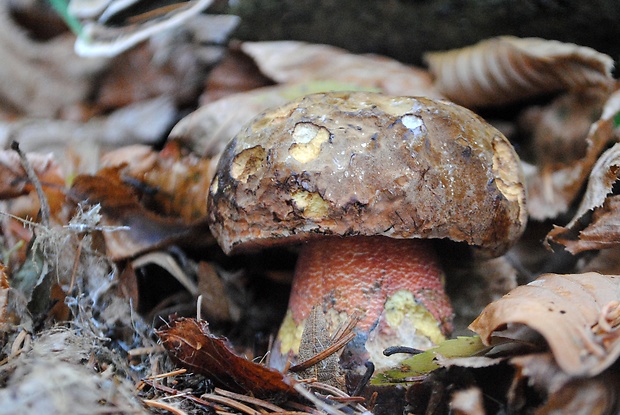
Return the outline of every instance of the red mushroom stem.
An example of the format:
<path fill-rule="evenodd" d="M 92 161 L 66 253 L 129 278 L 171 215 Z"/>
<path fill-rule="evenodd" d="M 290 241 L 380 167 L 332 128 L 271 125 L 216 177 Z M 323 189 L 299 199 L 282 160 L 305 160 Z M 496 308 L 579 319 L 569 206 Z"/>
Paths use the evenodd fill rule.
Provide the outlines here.
<path fill-rule="evenodd" d="M 381 318 L 386 302 L 399 291 L 411 292 L 416 303 L 423 306 L 433 317 L 442 333 L 447 336 L 452 330 L 452 309 L 448 296 L 444 293 L 443 276 L 432 242 L 418 239 L 396 239 L 380 236 L 356 236 L 352 237 L 327 237 L 311 241 L 303 246 L 298 259 L 289 304 L 289 311 L 296 327 L 303 324 L 315 305 L 322 306 L 324 313 L 331 309 L 348 316 L 361 311 L 362 317 L 356 326 L 357 334 L 365 337 L 371 330 L 382 330 L 384 323 Z"/>

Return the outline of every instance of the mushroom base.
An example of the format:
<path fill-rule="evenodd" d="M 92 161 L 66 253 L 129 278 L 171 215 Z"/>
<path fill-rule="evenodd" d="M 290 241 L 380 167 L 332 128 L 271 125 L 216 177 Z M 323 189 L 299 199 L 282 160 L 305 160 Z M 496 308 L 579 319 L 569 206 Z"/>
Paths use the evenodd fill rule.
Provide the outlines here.
<path fill-rule="evenodd" d="M 378 369 L 396 364 L 400 357 L 386 358 L 382 352 L 385 347 L 401 345 L 425 349 L 442 340 L 452 329 L 452 308 L 443 287 L 443 274 L 430 241 L 394 239 L 380 236 L 357 236 L 353 237 L 330 237 L 312 241 L 303 246 L 297 263 L 287 315 L 281 327 L 271 355 L 271 364 L 282 369 L 288 360 L 296 364 L 304 328 L 313 307 L 318 307 L 319 315 L 325 325 L 327 334 L 331 335 L 344 323 L 356 314 L 362 316 L 355 327 L 356 337 L 349 343 L 343 354 L 342 364 L 349 368 L 363 367 L 364 363 L 370 359 Z"/>

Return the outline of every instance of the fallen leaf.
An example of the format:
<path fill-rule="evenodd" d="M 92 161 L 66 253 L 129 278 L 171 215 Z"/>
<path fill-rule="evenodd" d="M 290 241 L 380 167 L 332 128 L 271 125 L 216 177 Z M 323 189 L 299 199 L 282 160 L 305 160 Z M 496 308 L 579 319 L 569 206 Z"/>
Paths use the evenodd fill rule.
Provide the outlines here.
<path fill-rule="evenodd" d="M 610 72 L 613 67 L 613 58 L 587 47 L 537 38 L 520 38 L 509 36 L 502 36 L 482 41 L 476 45 L 444 52 L 435 52 L 426 54 L 425 59 L 435 79 L 437 89 L 452 101 L 467 107 L 474 107 L 505 104 L 542 94 L 566 90 L 576 92 L 587 90 L 598 90 L 604 94 L 610 91 L 614 82 Z"/>
<path fill-rule="evenodd" d="M 211 160 L 199 157 L 182 149 L 177 141 L 168 143 L 162 150 L 158 152 L 147 146 L 126 146 L 108 153 L 101 158 L 101 163 L 104 168 L 113 168 L 118 169 L 119 177 L 131 181 L 133 185 L 147 189 L 153 189 L 149 193 L 149 205 L 153 210 L 162 215 L 181 219 L 188 224 L 206 218 L 207 212 L 206 198 L 212 177 L 209 173 L 212 166 Z"/>
<path fill-rule="evenodd" d="M 109 168 L 100 171 L 96 176 L 86 175 L 81 175 L 76 178 L 69 192 L 70 199 L 76 203 L 86 203 L 90 205 L 100 205 L 102 217 L 101 224 L 104 229 L 103 234 L 108 255 L 114 261 L 135 256 L 140 253 L 156 249 L 191 237 L 195 233 L 206 233 L 200 226 L 191 226 L 178 219 L 165 217 L 148 210 L 140 203 L 136 190 L 122 181 L 117 169 Z"/>
<path fill-rule="evenodd" d="M 620 381 L 620 372 L 611 370 L 607 370 L 597 376 L 586 378 L 576 378 L 563 372 L 555 363 L 550 353 L 533 354 L 513 357 L 509 362 L 519 371 L 515 376 L 515 382 L 522 381 L 542 395 L 546 399 L 532 413 L 536 415 L 565 414 L 578 415 L 603 414 L 616 414 L 620 404 L 620 396 L 618 392 L 618 385 Z"/>
<path fill-rule="evenodd" d="M 600 155 L 610 143 L 616 141 L 614 131 L 617 127 L 616 119 L 620 111 L 620 91 L 616 91 L 609 98 L 604 105 L 601 117 L 597 122 L 593 124 L 586 139 L 588 145 L 584 157 L 566 164 L 558 163 L 548 167 L 525 166 L 524 170 L 526 179 L 528 194 L 528 211 L 532 219 L 541 220 L 556 217 L 560 214 L 566 212 L 578 196 Z"/>
<path fill-rule="evenodd" d="M 0 147 L 7 147 L 11 140 L 19 141 L 21 150 L 27 152 L 52 152 L 67 177 L 83 173 L 95 173 L 99 164 L 99 158 L 102 151 L 116 148 L 122 145 L 141 143 L 152 144 L 163 138 L 177 117 L 177 111 L 171 99 L 165 96 L 134 103 L 119 109 L 105 116 L 94 117 L 85 122 L 52 119 L 24 118 L 11 122 L 0 122 Z"/>
<path fill-rule="evenodd" d="M 78 55 L 88 57 L 115 56 L 161 32 L 180 26 L 189 19 L 199 14 L 211 4 L 214 0 L 198 0 L 193 2 L 182 2 L 175 7 L 163 7 L 156 9 L 157 5 L 149 7 L 137 16 L 130 13 L 125 13 L 128 6 L 132 6 L 135 2 L 124 4 L 117 2 L 109 5 L 104 3 L 95 8 L 88 2 L 72 1 L 72 7 L 67 8 L 66 15 L 69 21 L 73 21 L 77 27 L 73 27 L 78 35 L 75 45 L 75 50 Z M 105 25 L 110 20 L 119 20 L 123 20 L 120 25 Z M 144 4 L 140 5 L 144 9 Z M 126 19 L 121 19 L 124 15 Z"/>
<path fill-rule="evenodd" d="M 518 122 L 520 129 L 531 137 L 531 146 L 527 149 L 531 152 L 537 166 L 543 171 L 552 169 L 559 164 L 569 164 L 585 156 L 588 145 L 587 137 L 591 127 L 600 117 L 604 102 L 600 97 L 588 96 L 584 94 L 563 94 L 545 106 L 533 106 L 525 109 Z"/>
<path fill-rule="evenodd" d="M 27 194 L 34 190 L 34 186 L 30 182 L 20 160 L 18 153 L 12 150 L 1 150 L 0 155 L 0 199 L 7 199 L 16 197 Z M 27 153 L 27 159 L 45 190 L 51 188 L 60 188 L 64 187 L 64 179 L 59 166 L 51 154 L 31 153 Z"/>
<path fill-rule="evenodd" d="M 294 388 L 295 380 L 278 371 L 264 366 L 237 355 L 225 338 L 216 336 L 210 333 L 207 322 L 203 320 L 199 321 L 193 319 L 183 318 L 171 322 L 168 327 L 157 332 L 164 346 L 170 354 L 180 365 L 198 373 L 204 374 L 211 377 L 215 381 L 233 390 L 251 394 L 258 397 L 277 398 L 278 396 L 296 394 Z"/>
<path fill-rule="evenodd" d="M 567 275 L 545 274 L 529 284 L 518 287 L 500 299 L 489 305 L 469 327 L 478 334 L 486 345 L 490 345 L 502 338 L 514 337 L 526 340 L 535 332 L 542 336 L 548 345 L 558 366 L 566 373 L 572 376 L 595 376 L 614 363 L 620 354 L 620 327 L 618 322 L 603 324 L 611 306 L 615 310 L 620 299 L 620 276 L 606 276 L 594 273 Z M 605 329 L 598 329 L 604 325 Z"/>
<path fill-rule="evenodd" d="M 74 37 L 69 34 L 61 35 L 46 41 L 39 41 L 30 37 L 24 29 L 14 19 L 13 8 L 19 7 L 11 2 L 0 2 L 0 58 L 3 62 L 0 66 L 0 95 L 2 99 L 0 107 L 33 117 L 53 117 L 65 108 L 83 101 L 91 94 L 97 77 L 108 64 L 107 59 L 84 59 L 76 56 L 73 50 Z"/>
<path fill-rule="evenodd" d="M 620 217 L 618 196 L 611 195 L 614 185 L 618 179 L 618 174 L 620 170 L 620 144 L 619 142 L 602 154 L 592 169 L 586 190 L 579 207 L 573 219 L 564 227 L 556 226 L 548 233 L 547 240 L 564 245 L 568 251 L 574 254 L 588 250 L 609 248 L 618 244 L 619 229 L 618 224 Z M 594 213 L 590 216 L 586 217 L 590 212 Z"/>
<path fill-rule="evenodd" d="M 275 83 L 261 73 L 251 58 L 234 47 L 229 47 L 228 52 L 216 66 L 210 71 L 206 81 L 206 88 L 200 98 L 200 106 L 206 105 L 217 100 L 233 94 L 248 91 L 266 86 L 272 85 Z"/>
<path fill-rule="evenodd" d="M 403 64 L 395 60 L 377 55 L 358 55 L 330 45 L 316 44 L 294 41 L 274 41 L 270 42 L 245 42 L 241 44 L 241 50 L 253 58 L 262 73 L 279 83 L 297 83 L 315 80 L 326 80 L 378 89 L 386 94 L 400 96 L 423 96 L 440 98 L 441 96 L 434 87 L 430 76 L 425 70 Z"/>
<path fill-rule="evenodd" d="M 451 360 L 455 358 L 474 356 L 487 349 L 478 336 L 472 337 L 460 336 L 455 339 L 446 340 L 442 342 L 437 346 L 420 353 L 416 354 L 411 357 L 401 361 L 397 367 L 383 371 L 374 375 L 371 381 L 371 385 L 379 385 L 409 382 L 414 382 L 418 380 L 420 376 L 426 375 L 443 366 L 437 361 L 438 357 Z M 485 365 L 492 364 L 487 361 L 478 365 Z"/>

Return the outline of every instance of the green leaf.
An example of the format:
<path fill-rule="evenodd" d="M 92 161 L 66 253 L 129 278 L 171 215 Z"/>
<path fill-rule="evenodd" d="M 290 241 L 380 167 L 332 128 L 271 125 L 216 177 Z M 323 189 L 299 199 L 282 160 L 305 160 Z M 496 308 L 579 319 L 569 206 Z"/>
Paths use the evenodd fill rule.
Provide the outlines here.
<path fill-rule="evenodd" d="M 72 32 L 78 36 L 82 35 L 83 27 L 79 20 L 69 13 L 68 8 L 68 0 L 49 0 L 53 9 L 59 14 L 68 26 Z"/>
<path fill-rule="evenodd" d="M 613 118 L 613 124 L 614 128 L 616 128 L 620 126 L 620 112 L 619 112 L 615 114 Z"/>
<path fill-rule="evenodd" d="M 440 367 L 434 358 L 438 355 L 448 358 L 465 357 L 470 357 L 478 354 L 488 348 L 481 341 L 479 336 L 465 337 L 467 336 L 460 336 L 455 339 L 447 340 L 435 347 L 406 359 L 400 363 L 399 367 L 384 371 L 375 375 L 371 381 L 372 385 L 383 385 L 407 382 L 411 382 L 417 377 L 426 375 Z"/>

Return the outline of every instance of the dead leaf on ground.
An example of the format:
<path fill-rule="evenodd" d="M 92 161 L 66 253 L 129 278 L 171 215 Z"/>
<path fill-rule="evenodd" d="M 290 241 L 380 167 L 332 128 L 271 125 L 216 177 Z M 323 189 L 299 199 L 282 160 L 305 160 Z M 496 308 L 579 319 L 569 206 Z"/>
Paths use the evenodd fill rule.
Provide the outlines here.
<path fill-rule="evenodd" d="M 573 219 L 565 227 L 557 226 L 547 235 L 547 240 L 562 244 L 569 252 L 576 254 L 588 250 L 603 249 L 615 246 L 620 243 L 620 203 L 619 196 L 611 194 L 620 172 L 620 143 L 616 143 L 613 147 L 604 152 L 595 164 L 590 175 L 587 188 L 580 205 Z"/>
<path fill-rule="evenodd" d="M 297 83 L 315 80 L 325 80 L 378 89 L 387 94 L 399 96 L 423 96 L 439 98 L 441 96 L 434 87 L 431 77 L 425 70 L 403 64 L 395 60 L 377 55 L 358 55 L 333 46 L 293 41 L 274 41 L 272 42 L 245 42 L 241 44 L 241 50 L 253 58 L 262 73 L 279 83 Z"/>
<path fill-rule="evenodd" d="M 537 95 L 565 90 L 576 92 L 582 92 L 586 90 L 598 90 L 604 94 L 610 91 L 614 83 L 611 73 L 613 66 L 613 58 L 587 47 L 537 38 L 518 38 L 510 36 L 503 36 L 482 41 L 476 45 L 444 52 L 427 53 L 425 57 L 431 72 L 435 76 L 437 89 L 448 98 L 461 105 L 472 107 L 506 104 Z"/>
<path fill-rule="evenodd" d="M 211 377 L 217 382 L 235 391 L 248 392 L 255 396 L 273 398 L 285 395 L 297 394 L 294 389 L 295 380 L 278 371 L 264 366 L 237 355 L 231 346 L 225 338 L 216 336 L 210 333 L 207 321 L 183 318 L 174 321 L 166 328 L 158 331 L 158 335 L 166 349 L 179 364 L 194 371 Z"/>
<path fill-rule="evenodd" d="M 89 2 L 78 1 L 74 0 L 70 6 L 66 6 L 66 12 L 81 26 L 78 37 L 75 43 L 75 50 L 78 55 L 90 57 L 107 56 L 115 56 L 151 37 L 158 33 L 178 27 L 210 6 L 213 0 L 198 0 L 191 2 L 180 2 L 173 6 L 163 7 L 157 2 L 147 7 L 141 5 L 140 14 L 136 15 L 127 12 L 128 7 L 135 6 L 135 2 L 102 2 L 94 5 Z M 114 20 L 116 24 L 109 24 L 109 20 Z"/>
<path fill-rule="evenodd" d="M 237 16 L 225 15 L 210 15 L 203 14 L 192 17 L 180 27 L 160 33 L 154 38 L 135 47 L 116 57 L 111 63 L 109 69 L 102 77 L 95 100 L 97 106 L 105 109 L 118 107 L 164 95 L 172 99 L 179 106 L 189 106 L 194 105 L 203 88 L 204 81 L 208 68 L 219 60 L 225 52 L 225 46 L 220 46 L 227 38 L 238 22 Z"/>
<path fill-rule="evenodd" d="M 520 383 L 526 384 L 544 396 L 546 400 L 532 412 L 536 415 L 564 414 L 579 415 L 604 414 L 616 414 L 620 404 L 620 396 L 618 392 L 618 385 L 620 381 L 620 372 L 607 370 L 593 377 L 583 378 L 576 378 L 565 373 L 555 364 L 551 353 L 539 353 L 513 357 L 510 362 L 517 370 L 513 383 L 513 394 L 520 389 Z M 517 401 L 512 404 L 517 406 Z"/>
<path fill-rule="evenodd" d="M 600 97 L 589 96 L 582 94 L 563 94 L 547 105 L 543 106 L 532 106 L 525 109 L 518 119 L 519 127 L 527 134 L 531 136 L 531 147 L 529 151 L 533 157 L 536 164 L 542 171 L 551 170 L 559 164 L 568 164 L 585 156 L 588 145 L 587 137 L 591 127 L 600 117 L 604 102 Z"/>
<path fill-rule="evenodd" d="M 213 163 L 207 158 L 201 158 L 180 148 L 179 142 L 170 142 L 162 150 L 158 152 L 147 146 L 127 146 L 111 152 L 102 157 L 101 161 L 103 168 L 116 168 L 120 177 L 136 186 L 146 189 L 149 194 L 149 205 L 157 212 L 162 215 L 181 219 L 186 223 L 191 223 L 206 218 L 207 212 L 206 198 L 212 177 L 209 173 Z"/>
<path fill-rule="evenodd" d="M 0 150 L 0 199 L 8 199 L 29 194 L 34 191 L 34 187 L 28 178 L 18 155 L 14 150 Z M 26 156 L 29 163 L 33 169 L 49 199 L 54 200 L 58 197 L 52 197 L 52 193 L 57 192 L 61 193 L 65 185 L 65 180 L 60 167 L 52 154 L 28 153 Z"/>
<path fill-rule="evenodd" d="M 123 182 L 118 170 L 113 168 L 108 168 L 100 171 L 96 176 L 82 175 L 76 178 L 73 185 L 69 191 L 69 198 L 76 203 L 85 202 L 90 205 L 100 204 L 102 217 L 101 225 L 107 228 L 103 231 L 108 256 L 114 261 L 135 256 L 140 253 L 156 249 L 189 237 L 196 230 L 196 226 L 191 226 L 180 220 L 159 215 L 145 208 L 140 202 L 135 189 Z"/>
<path fill-rule="evenodd" d="M 205 105 L 217 100 L 233 94 L 248 91 L 266 86 L 273 85 L 274 82 L 261 73 L 252 59 L 232 45 L 220 62 L 210 71 L 206 81 L 205 89 L 200 98 L 200 106 Z"/>
<path fill-rule="evenodd" d="M 170 99 L 166 97 L 159 97 L 153 99 L 134 103 L 114 111 L 108 115 L 94 117 L 85 122 L 54 119 L 44 119 L 24 118 L 11 122 L 0 122 L 0 147 L 9 147 L 11 140 L 19 141 L 21 150 L 27 152 L 52 152 L 67 177 L 83 173 L 94 174 L 99 166 L 99 159 L 103 151 L 135 143 L 152 144 L 163 138 L 177 117 L 177 110 Z"/>
<path fill-rule="evenodd" d="M 572 376 L 595 376 L 613 364 L 620 355 L 620 319 L 618 315 L 620 311 L 620 276 L 606 276 L 595 273 L 565 275 L 545 274 L 529 284 L 516 288 L 499 300 L 489 305 L 469 327 L 479 334 L 485 344 L 492 344 L 503 338 L 512 338 L 518 341 L 530 341 L 530 336 L 535 332 L 542 336 L 548 345 L 559 367 L 566 373 Z"/>
<path fill-rule="evenodd" d="M 620 91 L 616 91 L 609 98 L 604 106 L 601 117 L 590 129 L 587 139 L 587 149 L 584 157 L 566 164 L 559 163 L 548 167 L 539 168 L 531 165 L 525 169 L 525 173 L 528 192 L 528 209 L 531 219 L 542 220 L 556 217 L 560 214 L 566 212 L 579 194 L 599 156 L 611 142 L 617 141 L 614 131 L 617 127 L 617 118 L 620 111 Z"/>
<path fill-rule="evenodd" d="M 54 117 L 66 108 L 84 101 L 92 93 L 97 76 L 107 67 L 109 60 L 100 58 L 94 59 L 86 59 L 76 56 L 73 50 L 74 37 L 67 33 L 45 41 L 39 41 L 31 38 L 24 29 L 17 24 L 13 17 L 13 2 L 1 1 L 0 6 L 0 58 L 2 62 L 0 66 L 0 107 L 33 117 Z"/>

